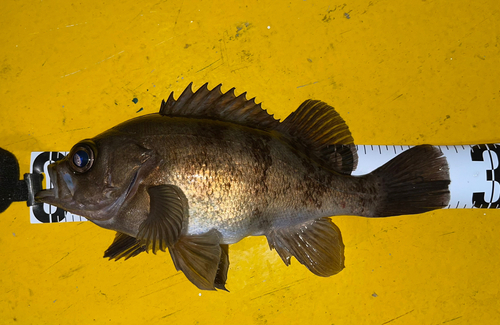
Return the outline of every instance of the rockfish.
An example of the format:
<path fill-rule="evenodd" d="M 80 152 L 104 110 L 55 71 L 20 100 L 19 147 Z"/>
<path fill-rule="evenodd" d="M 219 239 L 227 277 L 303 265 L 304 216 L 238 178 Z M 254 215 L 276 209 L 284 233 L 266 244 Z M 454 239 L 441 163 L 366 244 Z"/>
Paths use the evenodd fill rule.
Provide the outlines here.
<path fill-rule="evenodd" d="M 277 120 L 252 99 L 247 101 L 245 93 L 235 97 L 234 88 L 223 94 L 220 85 L 209 91 L 206 83 L 194 93 L 190 84 L 176 101 L 172 92 L 167 101 L 162 101 L 160 112 L 135 118 L 120 124 L 92 138 L 81 141 L 74 146 L 67 157 L 49 166 L 48 172 L 55 188 L 37 193 L 37 201 L 50 204 L 87 218 L 97 225 L 117 232 L 115 239 L 103 256 L 112 259 L 127 259 L 145 251 L 169 251 L 177 270 L 183 271 L 187 278 L 201 290 L 225 289 L 229 264 L 228 246 L 248 236 L 266 236 L 271 249 L 275 249 L 287 266 L 293 256 L 313 273 L 320 276 L 330 276 L 344 269 L 344 247 L 339 229 L 328 217 L 339 215 L 382 217 L 421 213 L 447 206 L 450 197 L 448 186 L 450 182 L 447 162 L 438 148 L 426 145 L 413 147 L 369 174 L 356 177 L 350 175 L 357 165 L 356 147 L 347 125 L 334 108 L 319 100 L 305 100 L 300 107 L 281 122 Z"/>

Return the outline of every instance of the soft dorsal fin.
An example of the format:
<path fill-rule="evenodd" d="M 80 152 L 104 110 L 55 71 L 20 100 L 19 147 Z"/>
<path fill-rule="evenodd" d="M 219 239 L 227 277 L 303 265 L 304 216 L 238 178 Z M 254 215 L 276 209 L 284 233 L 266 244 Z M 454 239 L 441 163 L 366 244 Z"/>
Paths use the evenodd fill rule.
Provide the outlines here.
<path fill-rule="evenodd" d="M 191 82 L 177 100 L 174 99 L 172 92 L 166 102 L 162 101 L 160 112 L 161 115 L 213 119 L 230 122 L 266 130 L 275 128 L 280 123 L 272 115 L 268 114 L 266 110 L 262 109 L 261 104 L 256 104 L 254 97 L 247 101 L 245 92 L 235 97 L 234 87 L 225 93 L 222 93 L 220 84 L 211 90 L 208 89 L 208 83 L 206 83 L 193 94 Z"/>
<path fill-rule="evenodd" d="M 349 174 L 357 167 L 357 152 L 353 138 L 346 123 L 335 110 L 334 108 L 323 102 L 309 99 L 302 103 L 297 110 L 289 115 L 276 129 L 291 139 L 301 144 L 305 150 L 325 163 L 331 168 L 343 174 Z"/>

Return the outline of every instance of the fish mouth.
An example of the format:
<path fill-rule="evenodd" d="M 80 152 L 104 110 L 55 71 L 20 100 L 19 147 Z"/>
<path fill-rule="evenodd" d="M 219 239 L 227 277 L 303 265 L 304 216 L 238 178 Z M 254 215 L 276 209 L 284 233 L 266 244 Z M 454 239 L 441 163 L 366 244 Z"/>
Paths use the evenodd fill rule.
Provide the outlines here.
<path fill-rule="evenodd" d="M 45 199 L 50 198 L 56 198 L 55 195 L 56 192 L 54 188 L 50 189 L 45 189 L 40 191 L 36 193 L 35 198 L 35 199 L 37 203 L 41 203 L 45 202 Z"/>
<path fill-rule="evenodd" d="M 57 185 L 57 173 L 54 172 L 49 166 L 48 170 L 48 174 L 52 188 L 43 189 L 35 194 L 35 201 L 38 203 L 49 203 L 59 198 L 59 193 Z"/>

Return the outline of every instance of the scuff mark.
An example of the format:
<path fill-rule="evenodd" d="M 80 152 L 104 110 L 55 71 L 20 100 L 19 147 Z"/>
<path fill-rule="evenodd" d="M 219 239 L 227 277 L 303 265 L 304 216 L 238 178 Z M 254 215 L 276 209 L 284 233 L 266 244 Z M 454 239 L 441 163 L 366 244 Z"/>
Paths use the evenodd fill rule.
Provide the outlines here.
<path fill-rule="evenodd" d="M 174 32 L 175 34 L 176 30 L 177 25 L 181 10 L 182 10 L 184 1 L 181 2 L 181 3 L 178 11 L 176 17 L 174 24 L 173 32 Z"/>
<path fill-rule="evenodd" d="M 119 55 L 125 51 L 123 50 L 119 52 L 115 54 L 114 54 L 109 57 L 97 62 L 96 64 L 99 64 L 112 58 L 116 56 L 117 55 Z"/>
<path fill-rule="evenodd" d="M 234 37 L 229 37 L 229 40 L 233 40 L 243 35 L 248 29 L 252 27 L 252 24 L 248 22 L 243 22 L 245 23 L 240 24 L 237 26 L 236 27 L 236 33 Z"/>
<path fill-rule="evenodd" d="M 70 277 L 71 276 L 76 272 L 84 267 L 82 264 L 81 266 L 73 268 L 70 269 L 70 270 L 63 274 L 59 276 L 59 279 L 65 279 Z"/>
<path fill-rule="evenodd" d="M 168 280 L 174 277 L 176 277 L 182 274 L 183 273 L 176 273 L 172 275 L 155 282 L 149 285 L 146 286 L 148 287 L 153 285 L 155 286 L 159 283 L 163 281 Z"/>
<path fill-rule="evenodd" d="M 95 63 L 95 65 L 97 65 L 110 59 L 111 59 L 116 56 L 119 55 L 125 51 L 123 50 L 104 59 Z M 67 77 L 75 74 L 79 72 L 81 72 L 88 69 L 89 68 L 83 68 L 71 73 L 61 76 L 61 78 Z"/>
<path fill-rule="evenodd" d="M 65 27 L 69 28 L 67 27 L 73 27 L 87 24 L 87 22 L 83 22 L 85 23 L 79 23 L 67 25 Z"/>
<path fill-rule="evenodd" d="M 330 22 L 330 21 L 335 19 L 335 18 L 330 16 L 330 13 L 335 12 L 337 10 L 337 6 L 335 6 L 333 10 L 330 10 L 330 5 L 327 10 L 327 12 L 324 16 L 322 20 L 322 21 L 327 23 Z"/>
<path fill-rule="evenodd" d="M 400 318 L 409 314 L 413 312 L 415 310 L 412 310 L 404 314 L 394 318 L 388 321 L 381 324 L 382 325 L 388 324 L 389 323 Z"/>
<path fill-rule="evenodd" d="M 156 293 L 167 289 L 171 287 L 179 284 L 184 282 L 186 281 L 181 281 L 176 283 L 175 283 L 171 285 L 165 287 L 157 290 L 155 291 L 153 291 L 138 298 L 140 299 L 145 297 Z"/>
<path fill-rule="evenodd" d="M 291 283 L 288 285 L 275 290 L 269 292 L 253 298 L 249 300 L 255 300 L 263 297 L 269 295 L 273 294 L 279 291 L 286 290 L 287 290 L 294 285 L 307 279 L 305 278 L 301 278 L 303 279 L 300 279 Z"/>
<path fill-rule="evenodd" d="M 169 38 L 156 44 L 155 46 L 158 46 L 164 43 L 169 40 L 173 39 L 174 37 L 173 36 Z"/>
<path fill-rule="evenodd" d="M 173 312 L 162 317 L 161 318 L 163 319 L 168 317 L 180 311 L 180 310 Z"/>
<path fill-rule="evenodd" d="M 44 273 L 51 268 L 60 262 L 67 257 L 70 253 L 69 251 L 68 253 L 56 262 L 49 266 L 48 268 L 41 272 L 42 273 Z"/>
<path fill-rule="evenodd" d="M 195 72 L 197 73 L 202 71 L 210 67 L 219 61 L 223 60 L 221 59 L 223 58 L 220 58 L 218 59 L 205 67 Z"/>
<path fill-rule="evenodd" d="M 80 70 L 82 69 L 78 70 L 74 72 L 67 74 L 63 76 L 60 77 L 63 78 L 77 73 L 83 70 Z"/>
<path fill-rule="evenodd" d="M 400 94 L 391 101 L 394 101 L 403 96 L 403 94 Z"/>
<path fill-rule="evenodd" d="M 314 82 L 298 86 L 295 88 L 300 88 L 315 84 L 319 83 L 321 81 L 316 81 Z"/>
<path fill-rule="evenodd" d="M 461 316 L 454 318 L 443 322 L 442 324 L 448 323 L 459 319 L 463 317 L 464 316 Z"/>

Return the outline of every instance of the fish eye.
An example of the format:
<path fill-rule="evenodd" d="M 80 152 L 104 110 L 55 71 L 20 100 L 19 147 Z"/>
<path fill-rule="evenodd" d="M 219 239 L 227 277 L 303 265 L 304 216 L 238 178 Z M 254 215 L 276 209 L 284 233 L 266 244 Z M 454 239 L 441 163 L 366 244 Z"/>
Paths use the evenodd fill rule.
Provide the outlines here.
<path fill-rule="evenodd" d="M 77 167 L 81 168 L 85 167 L 88 163 L 90 158 L 88 153 L 87 152 L 83 150 L 80 150 L 76 152 L 73 157 L 73 162 Z"/>
<path fill-rule="evenodd" d="M 92 166 L 94 162 L 95 154 L 94 146 L 90 143 L 83 142 L 74 146 L 70 153 L 69 158 L 70 165 L 73 170 L 78 173 L 84 173 L 88 171 Z"/>

